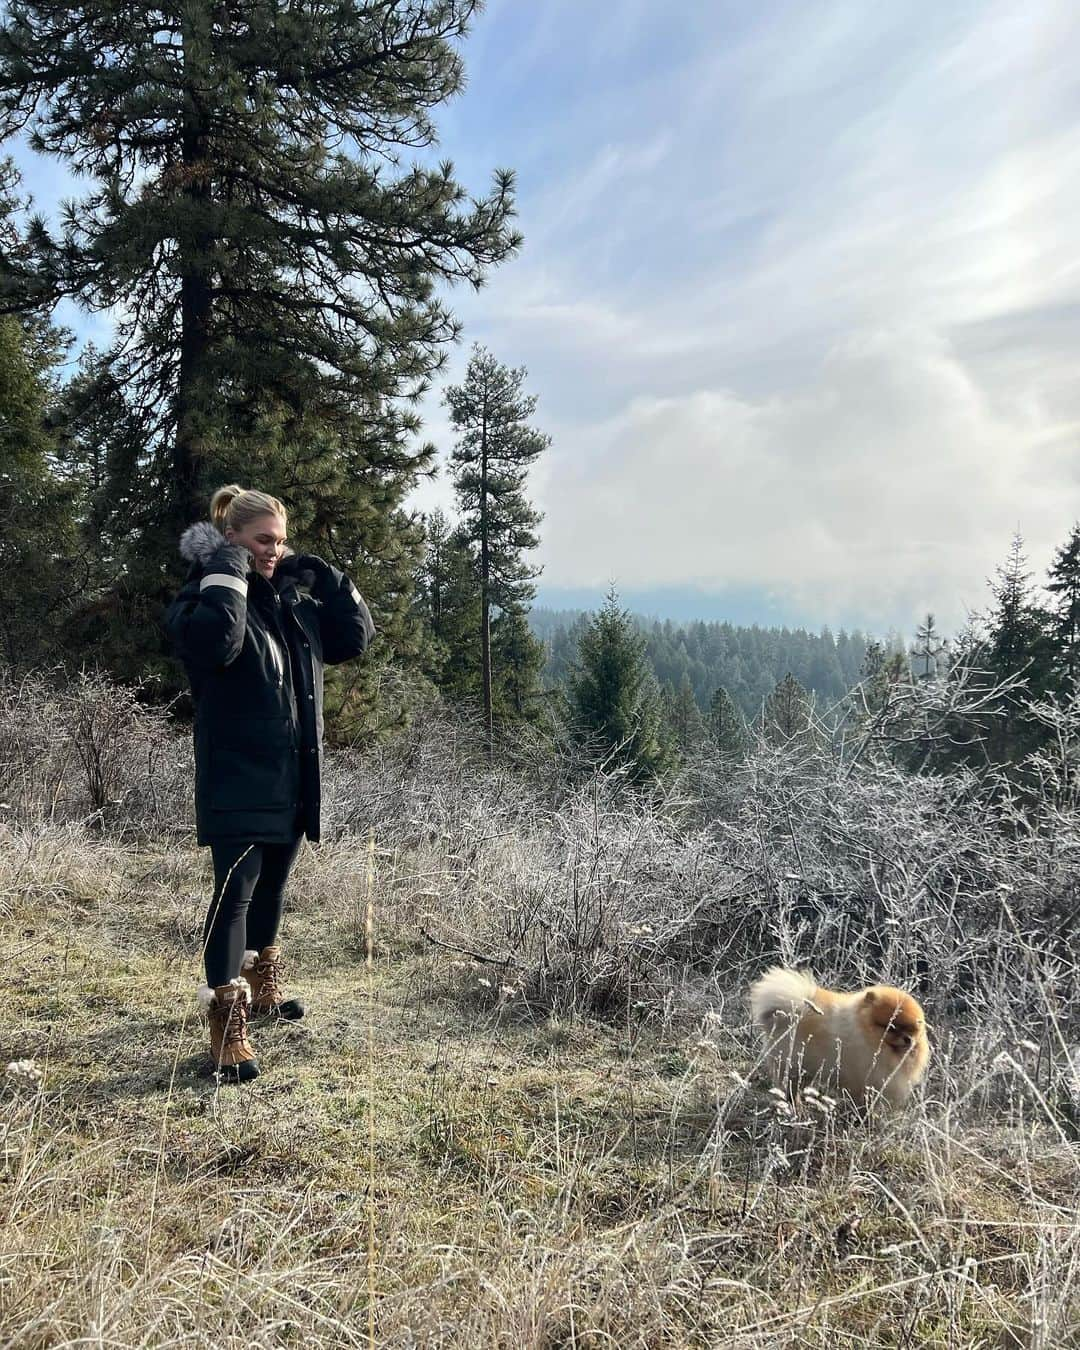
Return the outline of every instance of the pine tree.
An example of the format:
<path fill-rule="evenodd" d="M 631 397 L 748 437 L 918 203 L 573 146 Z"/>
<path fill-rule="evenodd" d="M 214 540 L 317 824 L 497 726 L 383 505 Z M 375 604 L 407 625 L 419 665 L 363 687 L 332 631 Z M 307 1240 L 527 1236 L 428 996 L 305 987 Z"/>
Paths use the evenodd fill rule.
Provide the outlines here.
<path fill-rule="evenodd" d="M 614 763 L 626 766 L 633 781 L 643 782 L 655 779 L 669 767 L 661 724 L 659 691 L 655 677 L 644 658 L 644 640 L 627 611 L 619 606 L 616 592 L 612 587 L 601 610 L 592 617 L 580 638 L 577 661 L 569 681 L 569 698 L 575 731 Z"/>
<path fill-rule="evenodd" d="M 78 488 L 57 474 L 54 423 L 56 370 L 71 336 L 49 322 L 28 267 L 29 254 L 22 218 L 27 202 L 20 195 L 20 179 L 12 160 L 0 157 L 0 598 L 0 662 L 23 669 L 65 656 L 56 636 L 84 574 L 75 528 Z M 19 310 L 20 318 L 4 314 L 4 308 Z"/>
<path fill-rule="evenodd" d="M 499 611 L 491 624 L 492 662 L 495 674 L 493 697 L 495 710 L 502 721 L 536 721 L 540 715 L 540 674 L 544 661 L 544 646 L 532 633 L 527 617 L 521 610 Z"/>
<path fill-rule="evenodd" d="M 74 586 L 81 574 L 75 526 L 76 487 L 59 481 L 53 471 L 54 444 L 45 424 L 52 395 L 48 380 L 57 357 L 55 335 L 36 324 L 22 325 L 13 317 L 0 316 L 0 596 L 0 662 L 24 669 L 64 654 L 56 645 L 56 632 L 70 605 Z"/>
<path fill-rule="evenodd" d="M 463 385 L 448 387 L 444 398 L 459 438 L 451 456 L 455 488 L 467 536 L 478 548 L 481 607 L 479 639 L 484 715 L 490 741 L 493 728 L 491 613 L 493 605 L 510 614 L 522 612 L 535 593 L 530 581 L 540 572 L 524 563 L 522 554 L 539 543 L 533 529 L 542 517 L 527 501 L 523 491 L 528 469 L 550 442 L 550 438 L 527 425 L 538 399 L 523 392 L 526 369 L 503 366 L 486 349 L 474 344 Z"/>
<path fill-rule="evenodd" d="M 721 685 L 716 688 L 711 699 L 707 721 L 708 734 L 715 749 L 725 758 L 740 759 L 744 756 L 747 748 L 747 733 L 744 719 L 725 688 Z"/>
<path fill-rule="evenodd" d="M 461 327 L 441 300 L 441 283 L 481 284 L 489 268 L 516 250 L 512 173 L 500 170 L 488 195 L 469 201 L 448 164 L 402 166 L 401 154 L 435 144 L 432 111 L 463 87 L 463 65 L 456 48 L 476 7 L 475 0 L 420 0 L 326 7 L 304 0 L 286 8 L 271 0 L 145 8 L 129 4 L 73 8 L 46 0 L 12 0 L 0 21 L 0 134 L 11 137 L 29 122 L 31 148 L 66 160 L 91 184 L 87 195 L 69 205 L 55 239 L 39 219 L 30 232 L 40 293 L 71 296 L 91 311 L 123 306 L 109 363 L 145 438 L 136 471 L 111 485 L 131 524 L 125 587 L 159 603 L 171 595 L 182 572 L 175 546 L 182 527 L 204 512 L 212 488 L 232 480 L 271 491 L 287 502 L 292 536 L 350 572 L 374 605 L 382 649 L 413 660 L 420 632 L 410 625 L 408 579 L 422 550 L 422 535 L 403 505 L 418 473 L 433 463 L 435 448 L 412 444 L 419 421 L 410 406 L 429 385 Z"/>
<path fill-rule="evenodd" d="M 471 544 L 461 528 L 453 528 L 443 512 L 437 510 L 429 517 L 427 555 L 418 576 L 414 604 L 415 613 L 431 632 L 433 643 L 424 666 L 426 674 L 449 700 L 480 699 L 481 689 L 479 654 L 474 638 L 479 624 L 480 596 L 477 561 Z"/>
<path fill-rule="evenodd" d="M 866 715 L 870 717 L 879 712 L 889 699 L 891 691 L 904 680 L 910 680 L 910 667 L 903 651 L 887 650 L 885 644 L 872 638 L 866 644 L 862 663 L 858 673 Z"/>
<path fill-rule="evenodd" d="M 1053 661 L 1057 685 L 1070 693 L 1075 690 L 1080 672 L 1080 523 L 1075 523 L 1067 542 L 1058 550 L 1049 570 L 1046 588 L 1055 599 L 1050 618 L 1050 636 L 1053 648 Z"/>
<path fill-rule="evenodd" d="M 11 156 L 0 156 L 0 315 L 13 313 L 45 320 L 51 307 L 51 297 L 43 290 L 40 277 L 34 264 L 34 251 L 29 238 L 29 233 L 22 219 L 30 205 L 30 197 L 21 195 L 21 177 Z"/>
<path fill-rule="evenodd" d="M 424 555 L 415 575 L 413 587 L 413 607 L 436 637 L 441 629 L 447 584 L 448 549 L 452 525 L 444 512 L 437 508 L 430 515 L 422 517 L 425 539 Z"/>
<path fill-rule="evenodd" d="M 1051 618 L 1036 600 L 1031 582 L 1033 574 L 1027 570 L 1021 534 L 1017 532 L 1012 539 L 1006 563 L 996 569 L 997 581 L 990 584 L 994 605 L 985 619 L 985 658 L 992 672 L 998 679 L 1021 673 L 1025 679 L 1027 696 L 1040 696 L 1047 692 L 1053 681 L 1053 649 L 1049 633 Z M 1040 725 L 1024 717 L 1019 694 L 1006 697 L 997 717 L 989 718 L 986 729 L 987 749 L 992 759 L 1000 763 L 1018 759 L 1039 744 L 1044 733 Z"/>
<path fill-rule="evenodd" d="M 131 491 L 117 491 L 121 484 L 131 485 L 137 481 L 144 445 L 143 428 L 135 418 L 107 358 L 91 343 L 80 354 L 77 372 L 60 390 L 54 417 L 57 436 L 56 461 L 59 475 L 76 487 L 80 530 L 89 563 L 85 586 L 90 593 L 98 593 L 119 579 L 124 569 L 127 545 L 131 531 Z"/>
<path fill-rule="evenodd" d="M 990 584 L 995 604 L 986 621 L 988 633 L 988 653 L 997 673 L 1003 676 L 1027 669 L 1031 689 L 1042 687 L 1046 673 L 1043 663 L 1048 654 L 1046 642 L 1046 614 L 1035 600 L 1031 583 L 1033 573 L 1027 571 L 1022 538 L 1018 532 L 1012 539 L 1008 559 L 1004 565 L 997 568 L 997 581 Z"/>
<path fill-rule="evenodd" d="M 924 621 L 917 629 L 915 637 L 915 645 L 912 651 L 912 663 L 918 677 L 923 680 L 932 678 L 938 673 L 939 659 L 948 650 L 948 642 L 942 640 L 936 629 L 933 613 L 928 613 Z"/>
<path fill-rule="evenodd" d="M 807 739 L 810 729 L 810 706 L 807 692 L 789 671 L 777 684 L 765 702 L 762 715 L 763 728 L 767 739 L 773 744 L 784 745 Z"/>
<path fill-rule="evenodd" d="M 475 549 L 463 529 L 453 527 L 443 511 L 435 510 L 426 520 L 427 551 L 416 577 L 414 611 L 432 634 L 434 659 L 428 663 L 427 674 L 448 698 L 482 700 L 482 684 L 478 646 L 475 640 L 480 611 L 479 571 Z M 538 714 L 539 678 L 545 655 L 544 645 L 533 636 L 524 613 L 517 611 L 497 611 L 490 624 L 494 672 L 493 703 L 500 720 L 534 720 Z"/>
<path fill-rule="evenodd" d="M 674 744 L 681 756 L 689 756 L 699 749 L 705 736 L 705 724 L 695 698 L 688 674 L 684 671 L 677 690 L 673 691 L 669 716 Z"/>
<path fill-rule="evenodd" d="M 808 685 L 811 690 L 829 700 L 837 699 L 845 692 L 846 686 L 835 640 L 830 630 L 826 625 L 819 635 L 809 635 L 808 640 L 810 655 L 808 666 Z"/>

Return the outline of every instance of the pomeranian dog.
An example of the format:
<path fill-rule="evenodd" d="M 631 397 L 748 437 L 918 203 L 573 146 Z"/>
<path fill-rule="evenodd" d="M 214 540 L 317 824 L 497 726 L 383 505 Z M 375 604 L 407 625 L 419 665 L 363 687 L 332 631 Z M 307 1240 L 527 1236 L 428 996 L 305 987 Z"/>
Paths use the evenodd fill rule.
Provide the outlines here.
<path fill-rule="evenodd" d="M 751 1014 L 767 1040 L 766 1063 L 774 1084 L 792 1096 L 812 1081 L 823 1091 L 838 1090 L 862 1106 L 876 1090 L 892 1107 L 904 1104 L 925 1072 L 930 1054 L 922 1008 L 912 995 L 889 986 L 875 985 L 856 992 L 842 993 L 821 988 L 806 974 L 774 965 L 750 987 Z"/>

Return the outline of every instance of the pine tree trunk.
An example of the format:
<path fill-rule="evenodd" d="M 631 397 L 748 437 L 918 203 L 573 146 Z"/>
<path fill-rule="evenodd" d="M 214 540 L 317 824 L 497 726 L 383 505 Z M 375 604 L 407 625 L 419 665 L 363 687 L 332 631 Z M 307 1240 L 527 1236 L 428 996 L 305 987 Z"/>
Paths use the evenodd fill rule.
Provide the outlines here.
<path fill-rule="evenodd" d="M 179 231 L 181 314 L 180 357 L 176 411 L 176 434 L 173 459 L 174 525 L 182 526 L 199 516 L 204 507 L 199 465 L 206 451 L 200 424 L 200 414 L 205 415 L 205 364 L 209 348 L 212 304 L 208 257 L 212 241 L 205 227 Z M 207 91 L 207 69 L 210 47 L 209 8 L 197 5 L 184 8 L 184 80 L 190 102 L 184 117 L 182 136 L 183 177 L 182 192 L 188 201 L 189 219 L 204 220 L 211 193 L 207 130 L 201 102 Z"/>
<path fill-rule="evenodd" d="M 489 592 L 490 570 L 488 528 L 487 430 L 486 415 L 481 434 L 481 481 L 480 485 L 481 553 L 481 652 L 484 720 L 487 752 L 491 756 L 493 745 L 493 728 L 490 629 L 490 596 Z"/>

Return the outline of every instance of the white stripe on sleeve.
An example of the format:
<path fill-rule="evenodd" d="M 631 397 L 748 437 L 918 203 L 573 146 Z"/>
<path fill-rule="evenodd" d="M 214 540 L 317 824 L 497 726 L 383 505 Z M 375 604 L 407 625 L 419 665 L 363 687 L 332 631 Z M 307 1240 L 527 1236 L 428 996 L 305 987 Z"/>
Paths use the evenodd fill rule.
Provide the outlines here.
<path fill-rule="evenodd" d="M 349 579 L 349 591 L 355 603 L 359 606 L 361 602 L 361 596 L 355 585 Z"/>
<path fill-rule="evenodd" d="M 247 582 L 231 574 L 215 573 L 203 577 L 200 583 L 200 592 L 212 586 L 220 586 L 234 589 L 246 598 L 248 589 Z"/>

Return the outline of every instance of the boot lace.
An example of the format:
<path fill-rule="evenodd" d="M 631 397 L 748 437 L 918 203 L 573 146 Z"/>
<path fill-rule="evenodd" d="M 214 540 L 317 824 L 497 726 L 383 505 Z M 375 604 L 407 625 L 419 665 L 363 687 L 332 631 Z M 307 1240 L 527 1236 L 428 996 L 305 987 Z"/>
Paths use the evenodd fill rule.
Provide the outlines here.
<path fill-rule="evenodd" d="M 280 959 L 266 958 L 255 962 L 254 970 L 260 982 L 259 993 L 259 1000 L 260 1006 L 265 1005 L 275 1006 L 283 1001 L 283 991 L 281 985 L 281 966 Z"/>
<path fill-rule="evenodd" d="M 248 1011 L 246 999 L 237 998 L 229 1006 L 226 1012 L 223 1030 L 222 1044 L 223 1048 L 233 1044 L 243 1044 L 246 1040 L 246 1030 Z"/>

